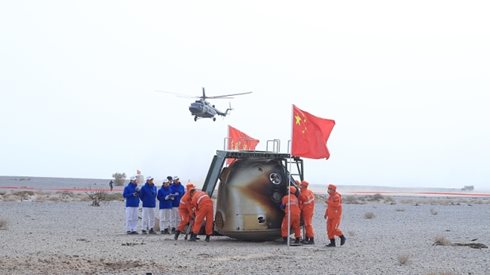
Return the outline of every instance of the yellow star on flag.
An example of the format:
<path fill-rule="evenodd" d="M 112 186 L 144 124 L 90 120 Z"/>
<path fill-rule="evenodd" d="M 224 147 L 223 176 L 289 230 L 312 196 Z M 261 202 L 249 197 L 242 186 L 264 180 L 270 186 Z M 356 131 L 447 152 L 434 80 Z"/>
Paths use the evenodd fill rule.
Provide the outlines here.
<path fill-rule="evenodd" d="M 295 116 L 296 124 L 299 125 L 301 124 L 301 118 L 297 113 Z"/>
<path fill-rule="evenodd" d="M 302 134 L 305 134 L 307 130 L 306 121 L 306 117 L 304 115 L 302 116 L 298 113 L 296 113 L 295 118 L 295 124 L 298 125 L 303 125 L 302 129 L 301 130 Z"/>

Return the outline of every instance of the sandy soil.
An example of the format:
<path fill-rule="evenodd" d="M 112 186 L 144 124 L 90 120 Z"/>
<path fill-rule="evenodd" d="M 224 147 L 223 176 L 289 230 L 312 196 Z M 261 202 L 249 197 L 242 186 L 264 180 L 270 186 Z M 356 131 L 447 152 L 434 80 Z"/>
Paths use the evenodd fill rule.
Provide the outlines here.
<path fill-rule="evenodd" d="M 49 199 L 38 200 L 27 197 L 20 201 L 10 196 L 9 201 L 2 200 L 10 194 L 2 194 L 0 198 L 0 274 L 80 274 L 84 273 L 111 274 L 169 274 L 177 272 L 181 274 L 393 274 L 490 274 L 490 252 L 488 248 L 476 249 L 466 246 L 454 246 L 449 243 L 481 243 L 490 246 L 490 198 L 426 198 L 394 197 L 386 200 L 372 201 L 367 198 L 349 198 L 349 204 L 344 204 L 344 215 L 341 227 L 348 239 L 343 247 L 327 248 L 323 215 L 325 207 L 322 201 L 317 201 L 314 224 L 316 231 L 316 244 L 312 246 L 286 247 L 279 242 L 243 242 L 224 237 L 213 237 L 210 243 L 199 241 L 194 243 L 182 240 L 174 241 L 171 235 L 126 235 L 124 229 L 124 203 L 119 201 L 103 202 L 100 207 L 92 207 L 89 202 L 65 196 L 64 201 Z M 434 245 L 436 240 L 447 245 Z"/>

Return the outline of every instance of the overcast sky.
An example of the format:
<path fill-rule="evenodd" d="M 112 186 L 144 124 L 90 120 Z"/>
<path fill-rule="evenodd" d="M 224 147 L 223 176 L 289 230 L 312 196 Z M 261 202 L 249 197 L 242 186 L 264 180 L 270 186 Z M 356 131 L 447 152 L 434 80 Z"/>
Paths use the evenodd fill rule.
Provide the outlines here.
<path fill-rule="evenodd" d="M 282 152 L 286 151 L 291 134 L 292 104 L 319 117 L 334 119 L 336 123 L 328 143 L 331 156 L 329 160 L 305 160 L 305 177 L 312 183 L 321 184 L 432 187 L 460 187 L 473 184 L 476 189 L 490 189 L 490 1 L 478 1 L 242 1 L 19 1 L 0 1 L 0 129 L 0 175 L 101 178 L 109 178 L 116 171 L 133 175 L 137 169 L 156 178 L 178 175 L 183 179 L 201 183 L 204 179 L 215 151 L 223 148 L 228 124 L 261 141 L 256 149 L 265 150 L 266 140 L 280 139 Z M 193 100 L 155 92 L 161 90 L 200 96 L 203 86 L 209 95 L 254 91 L 249 95 L 239 96 L 232 100 L 211 100 L 224 112 L 230 101 L 234 111 L 224 119 L 194 121 L 187 108 Z"/>

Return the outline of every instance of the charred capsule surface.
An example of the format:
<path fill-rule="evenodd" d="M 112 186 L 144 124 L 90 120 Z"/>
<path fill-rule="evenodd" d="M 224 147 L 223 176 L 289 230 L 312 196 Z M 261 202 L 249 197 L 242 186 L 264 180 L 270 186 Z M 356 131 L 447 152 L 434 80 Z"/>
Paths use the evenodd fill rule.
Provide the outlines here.
<path fill-rule="evenodd" d="M 255 159 L 238 159 L 229 166 L 223 169 L 219 177 L 220 181 L 217 197 L 215 223 L 215 229 L 221 234 L 234 238 L 244 240 L 273 240 L 280 237 L 280 228 L 282 219 L 284 214 L 280 207 L 282 197 L 286 192 L 288 184 L 288 177 L 287 172 L 280 159 Z"/>

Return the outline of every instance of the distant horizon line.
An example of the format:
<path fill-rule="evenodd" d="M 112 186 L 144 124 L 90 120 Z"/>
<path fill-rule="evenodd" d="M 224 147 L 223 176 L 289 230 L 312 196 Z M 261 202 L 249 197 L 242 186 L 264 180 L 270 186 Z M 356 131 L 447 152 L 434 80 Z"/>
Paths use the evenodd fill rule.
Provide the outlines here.
<path fill-rule="evenodd" d="M 362 185 L 356 184 L 350 185 L 340 184 L 336 184 L 336 186 L 341 187 L 352 187 L 365 188 L 369 187 L 372 188 L 389 188 L 400 189 L 404 188 L 417 189 L 443 189 L 460 190 L 469 185 L 467 185 L 460 187 L 446 187 L 424 186 L 407 186 L 385 185 Z M 83 180 L 113 180 L 113 178 L 96 178 L 74 177 L 57 177 L 53 176 L 49 177 L 45 176 L 12 176 L 0 175 L 0 178 L 11 178 L 16 180 L 23 179 L 37 178 L 46 179 L 51 179 L 49 178 L 58 179 Z M 327 186 L 327 184 L 320 184 L 310 183 L 311 186 L 319 187 L 323 186 Z M 490 189 L 483 189 L 480 191 L 486 190 L 490 190 Z M 125 179 L 129 181 L 129 177 Z"/>

